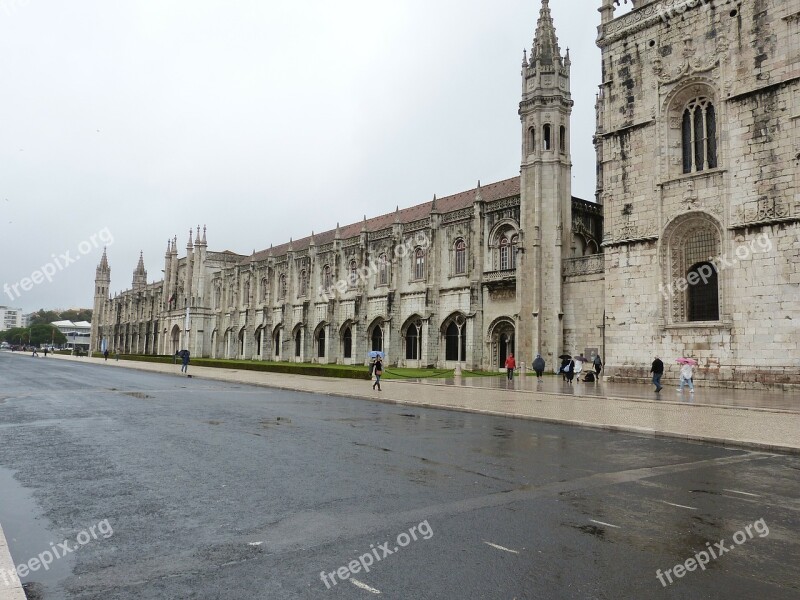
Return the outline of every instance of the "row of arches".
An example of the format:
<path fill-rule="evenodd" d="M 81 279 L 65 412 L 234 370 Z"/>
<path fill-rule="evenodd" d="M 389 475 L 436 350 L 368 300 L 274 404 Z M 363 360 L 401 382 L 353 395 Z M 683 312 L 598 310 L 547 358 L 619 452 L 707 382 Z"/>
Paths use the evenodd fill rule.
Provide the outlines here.
<path fill-rule="evenodd" d="M 464 313 L 455 313 L 446 319 L 431 333 L 429 321 L 417 315 L 408 318 L 395 333 L 390 320 L 378 317 L 366 329 L 352 319 L 335 328 L 330 322 L 322 322 L 312 329 L 300 323 L 289 331 L 281 324 L 271 328 L 259 327 L 252 331 L 243 326 L 237 330 L 231 328 L 221 333 L 214 329 L 211 338 L 211 357 L 216 358 L 249 358 L 261 360 L 355 364 L 363 364 L 369 351 L 386 352 L 391 362 L 413 367 L 432 364 L 475 363 L 483 362 L 484 351 L 476 352 L 475 347 L 481 343 L 480 335 L 472 331 L 472 323 Z M 515 325 L 511 317 L 496 320 L 489 328 L 488 335 L 492 365 L 502 368 L 508 355 L 514 349 Z M 180 331 L 176 328 L 172 345 L 179 345 Z"/>

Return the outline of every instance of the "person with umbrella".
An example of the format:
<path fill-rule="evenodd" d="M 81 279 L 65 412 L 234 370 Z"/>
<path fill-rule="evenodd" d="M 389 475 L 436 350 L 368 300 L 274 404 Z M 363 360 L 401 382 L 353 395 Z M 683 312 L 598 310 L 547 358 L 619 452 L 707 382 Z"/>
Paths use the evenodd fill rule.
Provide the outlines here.
<path fill-rule="evenodd" d="M 183 349 L 185 350 L 181 350 L 180 355 L 182 364 L 181 368 L 181 372 L 188 374 L 188 366 L 190 359 L 190 353 L 188 349 Z"/>
<path fill-rule="evenodd" d="M 689 385 L 690 395 L 694 393 L 693 379 L 694 367 L 697 363 L 694 359 L 688 358 L 680 358 L 676 361 L 682 365 L 680 371 L 680 384 L 677 391 L 682 394 L 685 383 Z"/>
<path fill-rule="evenodd" d="M 382 358 L 379 353 L 375 358 L 372 368 L 375 377 L 375 381 L 372 386 L 373 390 L 377 387 L 377 391 L 381 391 L 380 380 L 382 373 L 383 368 L 382 363 Z"/>
<path fill-rule="evenodd" d="M 581 354 L 574 359 L 573 366 L 574 364 L 573 372 L 577 382 L 580 382 L 581 375 L 583 368 L 583 363 L 588 360 Z"/>
<path fill-rule="evenodd" d="M 563 381 L 568 381 L 568 375 L 571 358 L 571 355 L 563 354 L 558 357 L 562 361 L 558 372 L 563 374 Z"/>

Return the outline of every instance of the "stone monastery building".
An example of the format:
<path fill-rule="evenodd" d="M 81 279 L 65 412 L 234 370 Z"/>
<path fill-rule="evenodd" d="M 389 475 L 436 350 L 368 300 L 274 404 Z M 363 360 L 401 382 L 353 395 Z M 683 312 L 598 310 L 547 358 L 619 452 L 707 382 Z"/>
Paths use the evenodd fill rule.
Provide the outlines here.
<path fill-rule="evenodd" d="M 323 232 L 248 255 L 208 250 L 205 228 L 190 231 L 185 257 L 179 257 L 176 237 L 166 244 L 164 281 L 148 284 L 141 256 L 129 291 L 110 297 L 110 269 L 105 252 L 96 274 L 92 348 L 165 355 L 187 347 L 193 356 L 364 364 L 368 350 L 384 350 L 391 365 L 500 369 L 510 351 L 527 364 L 540 352 L 552 369 L 562 353 L 603 356 L 607 375 L 619 380 L 646 377 L 652 357 L 659 354 L 671 369 L 677 356 L 692 356 L 699 361 L 698 377 L 719 385 L 748 386 L 796 383 L 800 360 L 800 0 L 632 0 L 633 10 L 615 18 L 615 0 L 599 0 L 602 80 L 596 102 L 597 189 L 595 202 L 572 197 L 570 145 L 570 56 L 559 48 L 548 0 L 543 0 L 532 48 L 523 58 L 520 115 L 522 151 L 519 176 Z"/>

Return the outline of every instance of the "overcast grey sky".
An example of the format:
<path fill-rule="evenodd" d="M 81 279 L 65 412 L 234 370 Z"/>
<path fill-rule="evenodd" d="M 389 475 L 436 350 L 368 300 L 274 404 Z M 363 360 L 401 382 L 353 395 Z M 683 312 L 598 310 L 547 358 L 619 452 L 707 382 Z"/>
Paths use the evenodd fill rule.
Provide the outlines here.
<path fill-rule="evenodd" d="M 541 0 L 179 0 L 0 0 L 0 195 L 3 245 L 0 284 L 13 285 L 67 252 L 80 259 L 29 290 L 1 294 L 0 303 L 26 309 L 92 306 L 93 276 L 103 248 L 88 249 L 92 236 L 108 230 L 115 241 L 108 247 L 113 292 L 127 289 L 141 249 L 150 281 L 160 280 L 167 239 L 177 234 L 182 256 L 190 227 L 207 223 L 209 248 L 246 253 L 349 222 L 454 193 L 517 175 L 520 161 L 520 67 L 523 48 L 530 48 Z M 574 107 L 572 123 L 573 195 L 593 200 L 595 173 L 593 145 L 594 101 L 600 74 L 599 52 L 595 45 L 599 0 L 550 0 L 562 50 L 571 48 Z"/>

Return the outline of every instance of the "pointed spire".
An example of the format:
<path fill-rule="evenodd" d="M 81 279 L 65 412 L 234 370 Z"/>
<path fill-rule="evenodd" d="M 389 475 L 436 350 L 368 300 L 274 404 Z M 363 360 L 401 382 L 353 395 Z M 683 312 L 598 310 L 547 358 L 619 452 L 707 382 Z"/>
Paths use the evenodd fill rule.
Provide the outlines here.
<path fill-rule="evenodd" d="M 140 251 L 140 255 L 136 270 L 137 273 L 144 273 L 145 269 L 143 259 L 143 251 Z M 105 256 L 105 251 L 104 254 Z"/>
<path fill-rule="evenodd" d="M 531 63 L 537 62 L 544 66 L 554 67 L 554 63 L 561 64 L 561 54 L 549 5 L 549 0 L 542 0 L 542 4 L 538 21 L 537 28 L 531 52 Z"/>
<path fill-rule="evenodd" d="M 268 253 L 268 258 L 273 258 L 273 246 L 271 243 L 270 246 Z"/>
<path fill-rule="evenodd" d="M 207 245 L 206 234 L 206 225 L 204 225 L 203 228 L 202 243 L 204 246 Z"/>
<path fill-rule="evenodd" d="M 251 264 L 255 263 L 256 261 L 256 251 L 254 247 L 250 259 Z"/>
<path fill-rule="evenodd" d="M 314 231 L 312 230 L 309 242 L 309 246 L 316 246 Z"/>
<path fill-rule="evenodd" d="M 290 241 L 287 249 L 289 252 L 293 251 L 293 239 L 294 238 L 290 237 Z"/>
<path fill-rule="evenodd" d="M 477 185 L 475 199 L 476 202 L 482 202 L 481 185 L 480 180 L 478 180 Z"/>
<path fill-rule="evenodd" d="M 401 222 L 400 217 L 399 205 L 396 205 L 396 207 L 394 223 L 399 223 Z"/>
<path fill-rule="evenodd" d="M 367 232 L 367 219 L 365 214 L 363 217 L 361 232 Z"/>
<path fill-rule="evenodd" d="M 198 223 L 196 231 L 195 245 L 199 245 L 201 244 L 200 235 L 200 227 Z"/>
<path fill-rule="evenodd" d="M 528 65 L 527 53 L 527 49 L 523 49 L 523 53 L 522 66 L 525 67 Z"/>
<path fill-rule="evenodd" d="M 437 198 L 435 193 L 432 200 L 430 213 L 437 213 L 438 211 L 436 205 Z"/>
<path fill-rule="evenodd" d="M 189 232 L 187 246 L 187 250 L 191 250 L 193 248 L 192 239 L 192 230 L 190 227 Z"/>
<path fill-rule="evenodd" d="M 337 222 L 335 232 L 334 239 L 337 240 L 341 239 L 341 235 L 339 222 Z"/>
<path fill-rule="evenodd" d="M 104 247 L 102 256 L 99 265 L 98 270 L 102 270 L 104 271 L 109 270 L 109 266 L 107 258 L 107 251 L 106 247 Z"/>
<path fill-rule="evenodd" d="M 177 255 L 177 235 L 175 235 L 172 241 L 171 254 L 176 255 Z"/>

